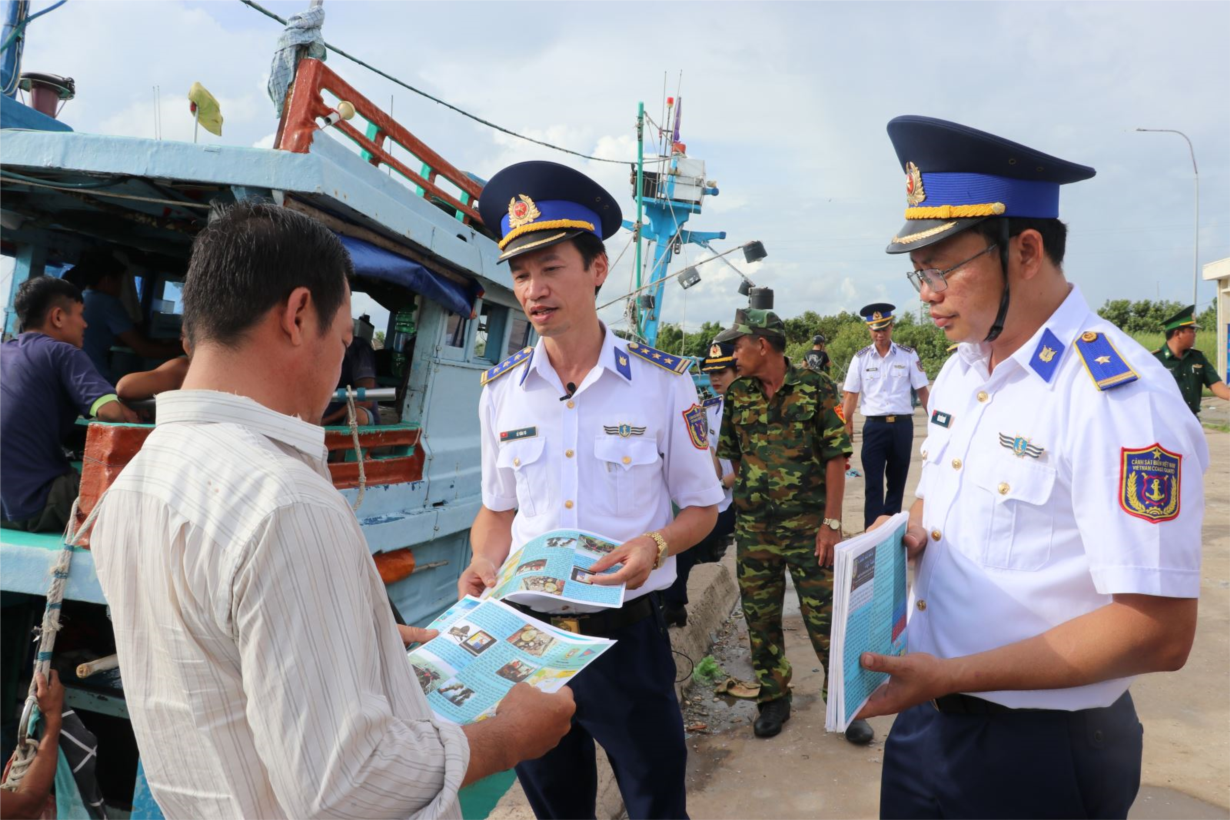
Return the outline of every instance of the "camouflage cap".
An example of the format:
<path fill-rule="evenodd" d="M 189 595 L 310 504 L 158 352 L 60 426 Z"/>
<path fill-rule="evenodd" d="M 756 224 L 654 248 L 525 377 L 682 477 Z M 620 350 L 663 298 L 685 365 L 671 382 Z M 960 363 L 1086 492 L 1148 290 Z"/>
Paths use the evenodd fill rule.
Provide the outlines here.
<path fill-rule="evenodd" d="M 715 337 L 714 343 L 731 342 L 742 336 L 751 335 L 785 339 L 784 323 L 773 311 L 749 308 L 736 310 L 735 321 L 732 326 Z"/>

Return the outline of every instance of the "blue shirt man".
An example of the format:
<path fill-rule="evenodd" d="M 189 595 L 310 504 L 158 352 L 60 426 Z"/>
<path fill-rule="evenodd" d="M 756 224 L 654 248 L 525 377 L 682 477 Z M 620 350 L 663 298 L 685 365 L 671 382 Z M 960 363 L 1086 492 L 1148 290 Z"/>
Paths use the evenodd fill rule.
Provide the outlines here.
<path fill-rule="evenodd" d="M 48 277 L 37 277 L 21 284 L 14 305 L 24 333 L 0 346 L 0 388 L 4 400 L 0 404 L 0 503 L 3 512 L 0 527 L 33 531 L 58 531 L 66 525 L 78 487 L 78 478 L 61 446 L 79 414 L 108 421 L 137 421 L 134 413 L 119 403 L 113 388 L 97 371 L 81 348 L 86 325 L 81 294 L 71 283 Z"/>

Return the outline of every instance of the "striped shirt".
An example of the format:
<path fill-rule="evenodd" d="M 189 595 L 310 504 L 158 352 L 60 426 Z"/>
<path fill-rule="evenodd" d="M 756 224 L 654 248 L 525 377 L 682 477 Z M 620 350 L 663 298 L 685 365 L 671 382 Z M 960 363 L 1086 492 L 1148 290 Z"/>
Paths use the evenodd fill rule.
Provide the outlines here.
<path fill-rule="evenodd" d="M 239 396 L 207 391 L 174 391 L 157 396 L 158 425 L 107 493 L 90 538 L 98 575 L 111 611 L 128 708 L 151 792 L 168 817 L 251 818 L 358 817 L 461 818 L 457 794 L 469 763 L 469 747 L 460 728 L 435 719 L 408 664 L 379 575 L 356 519 L 329 479 L 322 429 Z"/>

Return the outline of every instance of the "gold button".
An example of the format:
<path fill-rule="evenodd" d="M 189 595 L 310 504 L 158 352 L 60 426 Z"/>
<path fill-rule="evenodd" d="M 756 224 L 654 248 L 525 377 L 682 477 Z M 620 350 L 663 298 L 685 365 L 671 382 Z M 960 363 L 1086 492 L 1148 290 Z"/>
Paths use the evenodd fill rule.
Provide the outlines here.
<path fill-rule="evenodd" d="M 951 463 L 953 468 L 959 470 L 962 465 L 962 461 L 958 458 L 954 458 Z"/>
<path fill-rule="evenodd" d="M 920 452 L 921 457 L 925 459 L 928 455 L 928 453 L 925 449 Z"/>
<path fill-rule="evenodd" d="M 566 500 L 564 506 L 568 509 L 572 509 L 575 503 L 571 500 Z"/>
<path fill-rule="evenodd" d="M 931 532 L 931 536 L 934 541 L 937 541 L 941 539 L 942 535 L 941 531 L 937 529 Z"/>
<path fill-rule="evenodd" d="M 989 398 L 989 394 L 984 391 L 980 391 L 977 395 L 977 400 L 982 403 L 987 402 Z"/>
<path fill-rule="evenodd" d="M 916 604 L 918 611 L 925 611 L 927 607 L 926 601 L 922 599 L 919 599 Z"/>
<path fill-rule="evenodd" d="M 631 462 L 631 460 L 629 456 L 624 456 L 622 459 L 622 463 L 628 466 Z"/>
<path fill-rule="evenodd" d="M 998 491 L 1000 495 L 1005 495 L 1009 492 L 1010 488 L 1009 484 L 1005 483 L 1000 483 L 998 486 Z"/>
<path fill-rule="evenodd" d="M 575 408 L 575 403 L 573 400 L 569 400 L 566 404 L 567 408 L 571 409 Z"/>
<path fill-rule="evenodd" d="M 572 458 L 574 455 L 574 450 L 570 449 L 566 450 L 565 454 L 567 458 Z"/>
<path fill-rule="evenodd" d="M 514 458 L 513 462 L 514 466 L 519 466 L 521 462 L 522 461 L 518 458 Z"/>

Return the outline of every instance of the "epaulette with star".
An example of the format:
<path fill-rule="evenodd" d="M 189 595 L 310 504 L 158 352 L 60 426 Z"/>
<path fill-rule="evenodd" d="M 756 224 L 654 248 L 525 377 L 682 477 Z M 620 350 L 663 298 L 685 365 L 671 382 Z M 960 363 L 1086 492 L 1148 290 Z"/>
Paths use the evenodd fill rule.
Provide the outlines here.
<path fill-rule="evenodd" d="M 1111 341 L 1107 334 L 1087 330 L 1075 341 L 1074 345 L 1097 389 L 1103 391 L 1124 385 L 1137 380 L 1139 376 L 1120 354 Z"/>
<path fill-rule="evenodd" d="M 534 347 L 527 347 L 512 355 L 497 365 L 485 371 L 481 378 L 481 384 L 485 385 L 511 371 L 519 366 L 528 362 L 532 356 Z"/>
<path fill-rule="evenodd" d="M 873 349 L 874 345 L 868 345 L 854 354 L 856 358 L 861 356 L 869 351 Z"/>
<path fill-rule="evenodd" d="M 641 359 L 678 375 L 687 374 L 692 364 L 692 359 L 666 353 L 639 343 L 631 342 L 627 345 L 629 353 Z"/>
<path fill-rule="evenodd" d="M 714 406 L 719 405 L 723 402 L 723 398 L 720 396 L 715 396 L 707 399 L 703 402 L 703 407 L 708 408 Z"/>
<path fill-rule="evenodd" d="M 898 344 L 898 348 L 905 351 L 909 353 L 916 353 L 915 349 L 909 346 Z"/>

